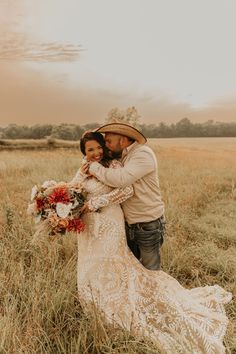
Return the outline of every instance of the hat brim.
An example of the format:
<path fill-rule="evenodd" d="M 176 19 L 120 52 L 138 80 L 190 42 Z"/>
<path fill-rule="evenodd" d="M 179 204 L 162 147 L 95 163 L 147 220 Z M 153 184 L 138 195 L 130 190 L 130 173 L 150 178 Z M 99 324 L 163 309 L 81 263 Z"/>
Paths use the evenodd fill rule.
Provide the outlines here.
<path fill-rule="evenodd" d="M 96 131 L 102 133 L 110 133 L 117 134 L 129 137 L 129 138 L 133 139 L 139 143 L 140 144 L 145 144 L 147 141 L 146 137 L 139 131 L 135 128 L 127 124 L 121 123 L 110 123 L 105 125 L 104 125 L 97 129 Z"/>

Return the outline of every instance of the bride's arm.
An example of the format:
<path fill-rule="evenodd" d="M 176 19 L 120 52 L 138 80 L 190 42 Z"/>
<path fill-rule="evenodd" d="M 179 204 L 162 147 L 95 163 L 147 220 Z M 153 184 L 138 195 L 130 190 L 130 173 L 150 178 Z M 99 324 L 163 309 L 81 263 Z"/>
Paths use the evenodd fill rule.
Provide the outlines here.
<path fill-rule="evenodd" d="M 88 202 L 88 209 L 91 211 L 95 211 L 110 204 L 120 204 L 133 195 L 134 191 L 132 186 L 127 186 L 123 188 L 117 188 L 113 189 L 110 193 L 105 194 L 98 197 L 91 198 Z M 118 168 L 122 166 L 118 161 L 112 161 L 110 168 Z"/>
<path fill-rule="evenodd" d="M 80 169 L 79 169 L 74 177 L 69 183 L 69 184 L 80 183 L 84 181 L 87 177 L 87 175 L 82 173 Z"/>
<path fill-rule="evenodd" d="M 130 198 L 133 194 L 133 188 L 132 186 L 128 186 L 124 188 L 117 188 L 112 191 L 111 192 L 98 197 L 91 198 L 88 202 L 88 207 L 89 211 L 95 211 L 110 204 L 119 204 L 123 203 L 126 199 Z"/>
<path fill-rule="evenodd" d="M 82 183 L 88 176 L 87 174 L 83 172 L 83 168 L 82 170 L 83 165 L 87 163 L 87 161 L 84 157 L 81 164 L 81 166 L 74 177 L 69 183 L 70 184 L 78 183 Z"/>

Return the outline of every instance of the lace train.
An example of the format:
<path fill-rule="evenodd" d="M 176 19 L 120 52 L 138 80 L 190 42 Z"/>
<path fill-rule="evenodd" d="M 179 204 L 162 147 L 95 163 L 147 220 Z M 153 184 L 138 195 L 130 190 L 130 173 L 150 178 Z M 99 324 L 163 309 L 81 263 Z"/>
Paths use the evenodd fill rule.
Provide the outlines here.
<path fill-rule="evenodd" d="M 160 345 L 165 353 L 169 354 L 182 353 L 187 354 L 191 353 L 200 354 L 220 354 L 225 353 L 223 341 L 228 321 L 223 305 L 230 301 L 232 295 L 217 285 L 201 287 L 188 290 L 181 286 L 177 280 L 162 271 L 152 271 L 145 269 L 133 255 L 127 246 L 125 233 L 123 212 L 119 204 L 113 204 L 111 196 L 108 202 L 101 201 L 106 206 L 102 208 L 100 213 L 93 212 L 85 215 L 84 220 L 87 226 L 86 230 L 78 236 L 78 274 L 77 278 L 78 290 L 81 299 L 87 302 L 93 301 L 104 314 L 109 322 L 122 327 L 138 335 L 143 335 L 147 336 Z M 93 177 L 83 182 L 91 198 L 102 196 L 111 192 L 110 188 L 102 184 Z M 115 192 L 115 203 L 119 199 Z"/>

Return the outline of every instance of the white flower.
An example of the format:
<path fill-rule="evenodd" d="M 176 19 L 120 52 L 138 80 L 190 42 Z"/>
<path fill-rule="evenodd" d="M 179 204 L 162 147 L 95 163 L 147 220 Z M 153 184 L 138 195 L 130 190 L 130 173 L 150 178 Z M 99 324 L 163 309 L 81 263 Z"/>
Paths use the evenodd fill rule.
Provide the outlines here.
<path fill-rule="evenodd" d="M 55 180 L 48 180 L 50 181 L 45 181 L 42 185 L 43 188 L 47 189 L 47 188 L 55 186 L 57 183 Z"/>
<path fill-rule="evenodd" d="M 31 192 L 31 201 L 33 201 L 38 191 L 38 189 L 37 185 L 34 185 Z"/>
<path fill-rule="evenodd" d="M 68 215 L 71 209 L 72 205 L 72 203 L 67 204 L 61 203 L 60 202 L 56 204 L 56 211 L 58 216 L 62 218 L 66 218 Z"/>

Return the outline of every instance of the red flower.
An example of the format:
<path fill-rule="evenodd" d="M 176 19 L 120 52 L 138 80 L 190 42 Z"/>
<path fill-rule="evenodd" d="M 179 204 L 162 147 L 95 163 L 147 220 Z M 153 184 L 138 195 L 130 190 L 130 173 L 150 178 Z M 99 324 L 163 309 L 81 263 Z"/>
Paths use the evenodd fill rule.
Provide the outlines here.
<path fill-rule="evenodd" d="M 40 210 L 44 208 L 46 200 L 44 199 L 36 199 L 36 205 L 38 210 Z"/>
<path fill-rule="evenodd" d="M 70 202 L 70 196 L 66 187 L 56 187 L 53 192 L 48 198 L 49 202 L 53 204 L 55 204 L 59 202 L 66 204 Z"/>
<path fill-rule="evenodd" d="M 69 220 L 69 225 L 68 223 L 67 230 L 70 231 L 74 231 L 79 233 L 84 231 L 85 227 L 85 225 L 83 221 L 79 218 L 75 219 Z"/>

